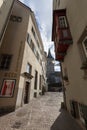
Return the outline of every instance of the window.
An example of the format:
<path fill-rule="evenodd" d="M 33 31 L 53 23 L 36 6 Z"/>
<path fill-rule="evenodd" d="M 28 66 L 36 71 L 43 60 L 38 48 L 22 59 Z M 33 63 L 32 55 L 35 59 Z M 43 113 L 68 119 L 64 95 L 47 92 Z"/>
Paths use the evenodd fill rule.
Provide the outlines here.
<path fill-rule="evenodd" d="M 87 130 L 87 105 L 79 103 L 79 109 L 80 119 L 82 122 L 86 127 Z"/>
<path fill-rule="evenodd" d="M 36 37 L 35 32 L 32 26 L 32 32 L 35 39 Z"/>
<path fill-rule="evenodd" d="M 84 74 L 83 78 L 86 79 L 87 79 L 87 27 L 85 27 L 83 32 L 82 33 L 82 34 L 79 39 L 78 41 L 79 45 L 78 43 L 79 53 L 80 51 L 79 55 L 80 53 L 80 59 L 81 57 L 82 64 L 80 68 L 80 69 L 84 70 Z"/>
<path fill-rule="evenodd" d="M 34 92 L 34 96 L 36 99 L 37 95 L 37 92 Z"/>
<path fill-rule="evenodd" d="M 38 62 L 40 58 L 38 52 L 37 53 L 37 56 Z"/>
<path fill-rule="evenodd" d="M 39 72 L 35 71 L 35 80 L 34 85 L 34 89 L 37 89 L 37 83 L 38 77 L 38 73 Z"/>
<path fill-rule="evenodd" d="M 59 27 L 62 28 L 66 28 L 67 27 L 67 23 L 66 18 L 65 16 L 60 16 L 59 19 Z"/>
<path fill-rule="evenodd" d="M 41 91 L 41 76 L 40 74 L 39 81 L 39 88 Z"/>
<path fill-rule="evenodd" d="M 36 48 L 34 46 L 34 54 L 37 55 Z"/>
<path fill-rule="evenodd" d="M 34 44 L 32 40 L 31 41 L 30 46 L 33 52 L 34 52 Z"/>
<path fill-rule="evenodd" d="M 31 75 L 31 68 L 32 68 L 30 64 L 28 62 L 27 65 L 26 69 L 27 73 L 30 73 Z"/>
<path fill-rule="evenodd" d="M 74 118 L 79 118 L 79 109 L 78 102 L 76 101 L 70 100 L 71 113 Z"/>
<path fill-rule="evenodd" d="M 1 54 L 0 61 L 0 69 L 5 69 L 3 70 L 9 69 L 12 57 L 12 55 L 3 54 L 2 56 Z"/>
<path fill-rule="evenodd" d="M 86 36 L 82 43 L 83 48 L 86 56 L 87 58 L 87 38 Z"/>
<path fill-rule="evenodd" d="M 40 48 L 38 40 L 37 41 L 38 48 Z"/>
<path fill-rule="evenodd" d="M 21 22 L 22 21 L 22 17 L 17 16 L 13 15 L 11 15 L 10 18 L 11 21 L 14 22 Z"/>
<path fill-rule="evenodd" d="M 29 45 L 31 42 L 31 37 L 29 33 L 27 35 L 27 41 Z"/>

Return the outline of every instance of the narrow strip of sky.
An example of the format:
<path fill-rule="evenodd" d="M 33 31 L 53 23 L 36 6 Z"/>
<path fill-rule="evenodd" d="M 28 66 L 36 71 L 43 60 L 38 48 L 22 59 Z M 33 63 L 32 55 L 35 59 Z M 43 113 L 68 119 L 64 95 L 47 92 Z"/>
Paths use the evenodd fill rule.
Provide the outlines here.
<path fill-rule="evenodd" d="M 48 52 L 48 48 L 50 48 L 51 46 L 51 52 L 54 57 L 54 48 L 53 46 L 52 48 L 53 42 L 51 40 L 52 26 L 52 0 L 46 1 L 48 0 L 19 0 L 28 6 L 34 11 L 35 15 L 38 25 L 40 31 L 44 46 L 45 51 Z"/>
<path fill-rule="evenodd" d="M 54 50 L 54 46 L 52 40 L 51 42 L 52 30 L 52 6 L 53 0 L 47 0 L 49 1 L 45 0 L 19 0 L 22 2 L 26 5 L 31 8 L 35 15 L 37 22 L 41 35 L 44 46 L 44 49 L 47 53 L 49 48 L 50 48 L 52 56 L 55 57 Z M 58 71 L 60 70 L 60 67 L 59 66 L 55 66 L 55 70 Z M 59 62 L 55 62 L 55 64 L 57 63 Z"/>

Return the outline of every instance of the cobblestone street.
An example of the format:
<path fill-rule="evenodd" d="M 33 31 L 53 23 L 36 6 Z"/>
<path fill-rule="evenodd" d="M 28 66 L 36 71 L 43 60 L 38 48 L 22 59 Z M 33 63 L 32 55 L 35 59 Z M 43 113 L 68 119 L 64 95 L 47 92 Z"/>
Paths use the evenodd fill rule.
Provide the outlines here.
<path fill-rule="evenodd" d="M 58 93 L 54 92 L 56 93 L 46 93 L 45 96 L 40 97 L 32 100 L 29 104 L 24 106 L 24 107 L 17 110 L 16 111 L 16 112 L 11 113 L 5 116 L 0 117 L 0 130 L 81 130 L 79 126 L 74 122 L 74 124 L 72 123 L 73 119 L 71 119 L 68 117 L 66 111 L 63 115 L 60 110 L 61 101 L 63 100 L 62 97 L 62 93 Z M 63 118 L 64 118 L 63 116 L 65 116 L 65 120 L 63 119 L 62 123 L 61 120 Z M 68 119 L 68 123 L 67 121 Z M 70 125 L 67 125 L 68 124 Z"/>

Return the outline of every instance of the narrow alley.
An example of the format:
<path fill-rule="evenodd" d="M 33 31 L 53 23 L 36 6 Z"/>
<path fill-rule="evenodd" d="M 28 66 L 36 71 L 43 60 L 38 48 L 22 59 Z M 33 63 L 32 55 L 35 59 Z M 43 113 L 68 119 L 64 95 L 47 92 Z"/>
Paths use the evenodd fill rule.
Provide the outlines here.
<path fill-rule="evenodd" d="M 23 130 L 49 130 L 51 126 L 59 114 L 60 112 L 59 113 L 60 106 L 62 99 L 62 93 L 47 93 L 46 95 L 32 100 L 29 104 L 30 105 L 25 105 L 25 106 L 19 109 L 14 113 L 12 113 L 6 116 L 2 117 L 0 117 L 0 128 L 1 126 L 0 130 L 7 130 L 8 127 L 8 130 L 12 130 L 16 129 Z"/>
<path fill-rule="evenodd" d="M 32 100 L 29 104 L 24 106 L 24 107 L 17 109 L 16 112 L 11 113 L 7 115 L 0 117 L 0 130 L 32 130 L 81 130 L 75 121 L 70 117 L 69 116 L 67 112 L 61 112 L 60 105 L 61 107 L 62 97 L 62 93 L 56 93 L 58 92 L 50 93 L 51 92 L 47 93 L 46 92 L 45 96 L 39 97 L 35 99 Z"/>

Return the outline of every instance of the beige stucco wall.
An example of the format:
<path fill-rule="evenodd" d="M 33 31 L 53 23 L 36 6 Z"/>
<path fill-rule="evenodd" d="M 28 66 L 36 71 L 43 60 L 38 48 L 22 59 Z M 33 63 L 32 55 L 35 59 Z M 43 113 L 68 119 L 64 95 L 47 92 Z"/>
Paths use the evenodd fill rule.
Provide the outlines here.
<path fill-rule="evenodd" d="M 64 63 L 62 63 L 63 68 L 65 68 L 66 66 L 67 70 L 69 79 L 69 84 L 67 85 L 65 84 L 66 90 L 67 104 L 69 110 L 70 108 L 69 101 L 72 100 L 78 101 L 80 103 L 87 105 L 87 79 L 82 78 L 84 77 L 84 71 L 80 69 L 82 64 L 81 58 L 80 56 L 80 52 L 78 47 L 78 43 L 77 43 L 82 34 L 84 29 L 87 25 L 87 14 L 86 16 L 87 8 L 87 1 L 85 0 L 84 1 L 78 0 L 71 0 L 73 1 L 67 0 L 61 0 L 60 2 L 60 6 L 55 9 L 62 9 L 66 8 L 66 12 L 68 20 L 70 27 L 71 32 L 73 41 L 73 42 L 72 46 L 71 44 L 67 52 L 67 55 L 65 56 Z"/>
<path fill-rule="evenodd" d="M 20 72 L 20 77 L 19 86 L 17 99 L 16 104 L 17 107 L 21 105 L 22 100 L 23 96 L 23 91 L 25 86 L 24 86 L 25 84 L 24 79 L 21 75 L 22 74 L 27 71 L 26 68 L 28 62 L 32 67 L 32 71 L 31 74 L 33 77 L 33 78 L 30 83 L 30 97 L 29 95 L 30 101 L 34 96 L 34 92 L 37 92 L 37 96 L 39 96 L 39 92 L 41 92 L 41 90 L 39 90 L 39 76 L 42 75 L 42 67 L 38 60 L 37 59 L 34 53 L 31 49 L 27 42 L 27 34 L 28 32 L 31 36 L 31 38 L 35 46 L 35 48 L 38 52 L 41 60 L 42 60 L 42 55 L 39 48 L 38 47 L 34 37 L 31 31 L 32 27 L 32 25 L 34 29 L 38 40 L 41 47 L 42 47 L 42 44 L 40 35 L 38 35 L 37 30 L 35 30 L 39 28 L 36 28 L 34 22 L 36 22 L 35 20 L 33 23 L 34 18 L 33 20 L 32 17 L 28 14 L 30 13 L 28 8 L 27 10 L 25 7 L 18 5 L 18 9 L 18 11 L 20 6 L 20 12 L 22 12 L 22 16 L 25 22 L 24 22 L 22 26 L 26 29 L 26 31 L 24 35 L 25 35 L 25 42 L 24 42 L 25 44 L 23 58 L 22 63 L 22 67 Z M 35 74 L 35 69 L 38 73 L 37 89 L 38 90 L 34 90 L 34 86 Z M 21 35 L 20 33 L 21 38 L 23 37 L 22 33 Z M 20 32 L 24 30 L 25 29 L 18 31 Z M 28 22 L 27 24 L 26 26 L 26 22 Z M 17 7 L 13 7 L 16 8 L 17 8 Z"/>
<path fill-rule="evenodd" d="M 28 62 L 32 67 L 32 71 L 31 74 L 33 77 L 33 79 L 31 81 L 30 96 L 30 99 L 32 99 L 35 91 L 36 93 L 37 91 L 37 96 L 40 94 L 38 93 L 42 90 L 39 90 L 39 75 L 42 75 L 42 67 L 38 61 L 35 55 L 31 49 L 27 42 L 27 39 L 25 43 L 25 48 L 24 53 L 22 65 L 21 74 L 24 72 L 26 72 L 26 66 Z M 41 58 L 42 58 L 40 51 L 34 38 L 31 31 L 32 25 L 34 27 L 31 17 L 30 17 L 27 31 L 31 36 L 32 40 L 33 40 L 36 50 L 38 50 L 39 53 Z M 34 86 L 35 74 L 35 69 L 38 73 L 38 80 L 37 84 L 38 82 L 37 86 L 37 90 L 34 90 Z M 19 86 L 21 86 L 20 84 Z"/>
<path fill-rule="evenodd" d="M 24 16 L 21 23 L 14 22 L 10 21 L 9 22 L 4 38 L 0 49 L 0 54 L 6 53 L 4 54 L 10 54 L 12 55 L 12 59 L 10 69 L 6 71 L 5 70 L 1 71 L 0 72 L 0 81 L 1 79 L 0 85 L 0 89 L 2 86 L 2 82 L 4 78 L 7 79 L 14 79 L 16 80 L 16 84 L 14 92 L 14 96 L 11 98 L 0 98 L 0 107 L 7 106 L 8 106 L 8 104 L 12 106 L 13 104 L 15 107 L 16 101 L 18 88 L 19 80 L 21 65 L 23 54 L 25 43 L 26 35 L 27 31 L 27 27 L 29 18 L 29 13 L 27 10 L 26 13 L 24 8 L 24 11 L 22 7 L 22 11 L 23 10 L 25 14 L 26 14 L 28 15 L 24 15 Z M 21 6 L 18 6 L 15 2 L 12 12 L 12 14 L 22 17 Z M 16 74 L 15 78 L 14 75 L 12 78 L 12 73 L 15 73 Z M 16 10 L 14 11 L 15 6 L 16 6 Z M 5 73 L 7 73 L 7 76 L 5 76 Z"/>
<path fill-rule="evenodd" d="M 39 96 L 39 92 L 40 94 L 41 90 L 39 90 L 39 76 L 42 75 L 42 67 L 40 63 L 37 59 L 34 53 L 31 49 L 27 42 L 27 33 L 30 33 L 32 39 L 34 43 L 35 47 L 39 54 L 41 60 L 42 60 L 42 56 L 41 49 L 43 50 L 43 46 L 38 28 L 35 20 L 34 15 L 33 17 L 30 15 L 31 13 L 30 9 L 22 4 L 23 3 L 17 2 L 15 1 L 11 14 L 14 15 L 21 17 L 22 17 L 22 22 L 15 22 L 9 21 L 5 34 L 3 40 L 2 44 L 0 48 L 0 54 L 4 53 L 7 54 L 12 54 L 12 59 L 10 69 L 6 71 L 4 70 L 0 70 L 0 90 L 2 86 L 3 79 L 15 79 L 16 81 L 16 83 L 13 97 L 11 98 L 5 98 L 1 97 L 0 100 L 0 108 L 1 108 L 5 107 L 9 105 L 10 106 L 14 106 L 18 107 L 22 105 L 23 96 L 23 92 L 25 85 L 25 79 L 22 75 L 22 73 L 26 72 L 26 69 L 27 63 L 30 63 L 31 67 L 32 65 L 32 70 L 31 74 L 33 77 L 30 84 L 30 96 L 29 94 L 30 101 L 34 96 L 34 92 L 37 92 L 37 96 Z M 34 29 L 38 40 L 40 45 L 40 50 L 38 47 L 33 35 L 31 31 L 32 25 Z M 37 90 L 34 90 L 35 71 L 35 70 L 38 72 Z M 15 76 L 12 77 L 12 74 L 15 73 Z"/>
<path fill-rule="evenodd" d="M 6 26 L 7 20 L 9 16 L 9 14 L 11 10 L 12 5 L 14 1 L 15 0 L 0 0 L 0 39 L 3 32 L 3 30 Z M 1 45 L 1 40 L 0 43 Z"/>

